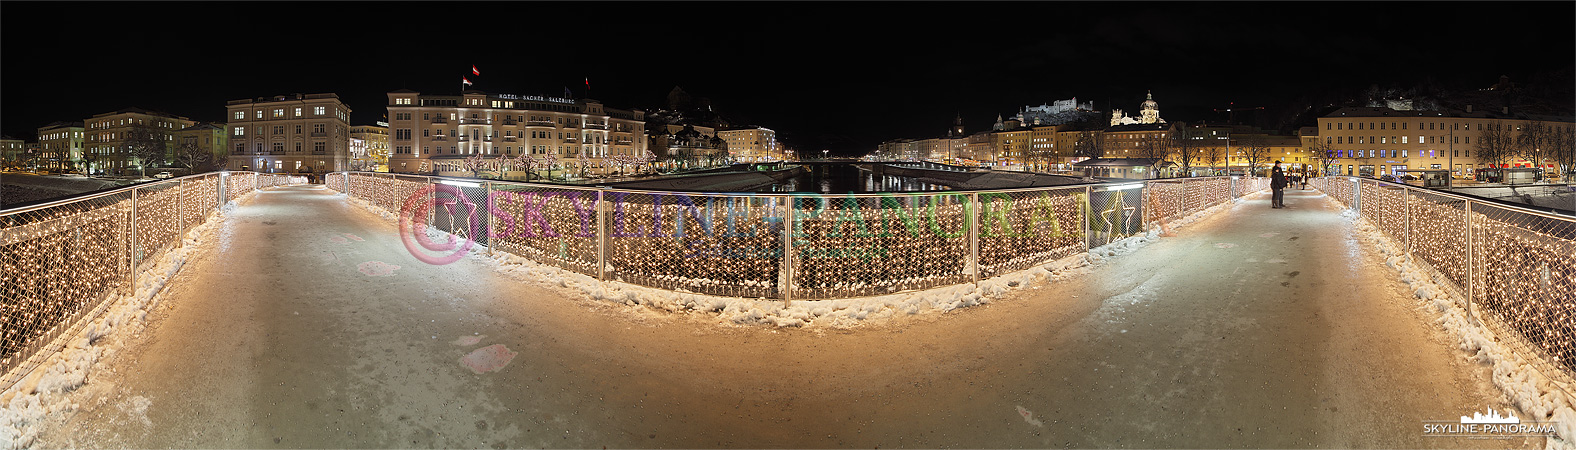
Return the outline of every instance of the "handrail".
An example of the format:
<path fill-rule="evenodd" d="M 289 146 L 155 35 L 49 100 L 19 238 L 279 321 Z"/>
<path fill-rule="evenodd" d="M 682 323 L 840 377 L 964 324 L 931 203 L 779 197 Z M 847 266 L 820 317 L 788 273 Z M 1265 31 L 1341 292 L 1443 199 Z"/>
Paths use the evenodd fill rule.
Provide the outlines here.
<path fill-rule="evenodd" d="M 184 245 L 183 235 L 232 198 L 282 182 L 305 182 L 300 176 L 222 171 L 171 178 L 0 211 L 0 268 L 0 272 L 21 283 L 0 292 L 0 323 L 5 323 L 7 333 L 0 333 L 0 391 L 9 387 L 59 349 L 86 324 L 102 313 L 113 293 L 128 291 L 143 272 L 169 250 Z"/>

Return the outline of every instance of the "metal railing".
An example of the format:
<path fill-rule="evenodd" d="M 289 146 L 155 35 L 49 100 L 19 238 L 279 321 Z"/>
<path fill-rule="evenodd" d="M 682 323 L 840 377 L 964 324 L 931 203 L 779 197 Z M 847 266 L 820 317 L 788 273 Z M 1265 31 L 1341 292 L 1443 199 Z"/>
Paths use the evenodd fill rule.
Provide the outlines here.
<path fill-rule="evenodd" d="M 1145 210 L 1161 200 L 1146 197 L 1145 183 L 1114 183 L 985 191 L 827 195 L 669 192 L 400 175 L 338 172 L 328 175 L 325 185 L 401 217 L 401 233 L 424 236 L 423 223 L 489 247 L 584 275 L 663 289 L 727 296 L 782 299 L 829 299 L 880 295 L 971 282 L 1054 261 L 1148 230 Z M 1189 214 L 1257 190 L 1248 186 L 1266 184 L 1221 178 L 1178 183 L 1197 192 L 1198 200 L 1167 214 Z"/>
<path fill-rule="evenodd" d="M 167 251 L 181 245 L 183 233 L 200 224 L 226 202 L 259 188 L 306 181 L 302 177 L 244 172 L 218 172 L 181 177 L 46 203 L 0 211 L 0 375 L 0 390 L 6 389 L 63 346 L 63 341 L 100 314 L 114 293 L 130 293 L 137 277 Z"/>
<path fill-rule="evenodd" d="M 1493 202 L 1459 194 L 1358 177 L 1334 176 L 1311 179 L 1310 183 L 1365 218 L 1390 239 L 1485 326 L 1569 393 L 1576 384 L 1576 218 Z"/>

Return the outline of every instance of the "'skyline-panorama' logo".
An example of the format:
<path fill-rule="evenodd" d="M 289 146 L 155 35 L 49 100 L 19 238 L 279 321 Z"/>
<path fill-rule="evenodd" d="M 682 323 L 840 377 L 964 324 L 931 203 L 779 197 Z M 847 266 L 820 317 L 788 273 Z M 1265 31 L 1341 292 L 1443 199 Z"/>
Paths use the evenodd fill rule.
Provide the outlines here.
<path fill-rule="evenodd" d="M 1423 437 L 1456 437 L 1474 439 L 1508 439 L 1518 437 L 1540 437 L 1555 436 L 1557 422 L 1547 421 L 1523 421 L 1508 410 L 1502 415 L 1491 407 L 1486 414 L 1475 411 L 1472 416 L 1460 416 L 1458 421 L 1442 420 L 1430 420 L 1423 423 Z"/>

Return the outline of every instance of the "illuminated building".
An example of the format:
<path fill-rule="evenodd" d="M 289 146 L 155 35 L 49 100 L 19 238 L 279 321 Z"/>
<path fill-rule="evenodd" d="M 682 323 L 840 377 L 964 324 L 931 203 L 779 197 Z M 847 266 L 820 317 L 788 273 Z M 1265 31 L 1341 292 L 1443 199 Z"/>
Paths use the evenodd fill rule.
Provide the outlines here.
<path fill-rule="evenodd" d="M 356 149 L 352 148 L 352 163 L 353 171 L 358 164 L 364 166 L 365 170 L 372 171 L 387 172 L 387 159 L 390 154 L 388 128 L 384 122 L 380 122 L 381 125 L 366 125 L 352 126 L 350 133 L 353 146 L 356 140 L 361 140 L 361 147 L 359 157 Z"/>
<path fill-rule="evenodd" d="M 584 154 L 592 165 L 590 173 L 603 173 L 611 169 L 609 159 L 618 155 L 641 157 L 647 152 L 643 111 L 606 108 L 597 100 L 487 93 L 468 89 L 461 95 L 425 95 L 407 88 L 388 93 L 389 140 L 390 156 L 388 166 L 391 172 L 430 172 L 440 166 L 455 167 L 465 158 L 477 156 L 492 160 L 502 157 L 516 157 L 522 154 L 545 159 L 550 155 L 562 166 Z"/>
<path fill-rule="evenodd" d="M 230 143 L 232 150 L 229 165 L 231 169 L 248 169 L 273 173 L 319 173 L 348 170 L 349 166 L 349 115 L 351 111 L 334 93 L 281 95 L 267 98 L 232 100 L 226 104 Z"/>
<path fill-rule="evenodd" d="M 118 174 L 133 173 L 143 162 L 128 154 L 126 143 L 129 133 L 139 129 L 149 132 L 156 138 L 165 142 L 165 151 L 160 161 L 146 161 L 146 166 L 150 168 L 165 162 L 174 146 L 173 133 L 197 123 L 185 117 L 136 108 L 127 108 L 121 110 L 95 115 L 84 121 L 85 134 L 85 158 L 93 160 L 97 170 L 107 174 Z"/>
<path fill-rule="evenodd" d="M 51 123 L 43 127 L 38 128 L 39 155 L 38 160 L 39 167 L 60 171 L 71 170 L 80 170 L 79 163 L 82 159 L 83 146 L 85 135 L 83 122 L 62 122 Z"/>
<path fill-rule="evenodd" d="M 1468 176 L 1489 164 L 1478 156 L 1484 146 L 1484 129 L 1499 124 L 1513 136 L 1529 125 L 1540 122 L 1558 132 L 1571 133 L 1573 120 L 1569 117 L 1537 116 L 1511 113 L 1503 108 L 1500 112 L 1473 111 L 1469 106 L 1463 111 L 1440 111 L 1398 110 L 1387 107 L 1351 107 L 1339 109 L 1318 119 L 1317 134 L 1336 154 L 1331 171 L 1341 175 L 1376 176 L 1395 173 L 1403 169 L 1449 169 L 1458 174 Z M 1518 167 L 1534 166 L 1533 162 L 1509 156 L 1503 164 Z M 1546 160 L 1538 165 L 1547 168 L 1557 164 L 1552 160 Z"/>
<path fill-rule="evenodd" d="M 728 150 L 736 160 L 743 162 L 772 161 L 783 159 L 780 148 L 775 137 L 775 131 L 762 127 L 750 127 L 717 131 L 717 136 L 726 142 Z"/>

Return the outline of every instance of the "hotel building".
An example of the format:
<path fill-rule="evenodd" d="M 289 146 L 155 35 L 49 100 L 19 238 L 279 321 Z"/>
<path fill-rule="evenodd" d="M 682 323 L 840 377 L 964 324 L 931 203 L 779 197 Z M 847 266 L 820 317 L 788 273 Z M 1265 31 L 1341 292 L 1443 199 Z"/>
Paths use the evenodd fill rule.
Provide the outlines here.
<path fill-rule="evenodd" d="M 610 171 L 608 159 L 615 155 L 642 156 L 647 150 L 643 111 L 606 108 L 596 100 L 498 94 L 469 90 L 460 95 L 424 95 L 415 91 L 402 89 L 388 93 L 389 145 L 391 152 L 388 164 L 389 171 L 402 173 L 431 172 L 440 166 L 455 167 L 464 159 L 478 154 L 490 160 L 500 157 L 514 157 L 523 153 L 539 158 L 554 155 L 562 163 L 577 159 L 583 152 L 593 165 L 592 172 Z"/>

